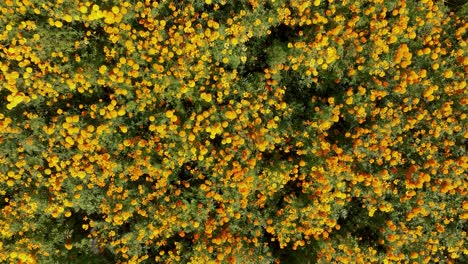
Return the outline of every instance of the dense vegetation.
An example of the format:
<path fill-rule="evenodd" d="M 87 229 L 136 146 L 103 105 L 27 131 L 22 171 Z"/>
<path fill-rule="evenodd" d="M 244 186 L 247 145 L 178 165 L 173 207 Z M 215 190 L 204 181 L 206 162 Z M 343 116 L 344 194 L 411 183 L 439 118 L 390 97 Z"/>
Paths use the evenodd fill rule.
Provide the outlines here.
<path fill-rule="evenodd" d="M 256 263 L 456 263 L 467 263 L 467 146 L 468 6 L 460 2 L 387 0 L 357 1 L 253 0 L 245 1 L 211 0 L 158 1 L 0 0 L 0 263 Z"/>

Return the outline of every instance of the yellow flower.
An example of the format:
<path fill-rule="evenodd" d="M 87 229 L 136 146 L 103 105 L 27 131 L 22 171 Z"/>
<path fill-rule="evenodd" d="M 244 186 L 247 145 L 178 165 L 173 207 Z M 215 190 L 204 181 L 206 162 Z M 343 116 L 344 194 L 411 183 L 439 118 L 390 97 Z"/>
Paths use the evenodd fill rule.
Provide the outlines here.
<path fill-rule="evenodd" d="M 10 188 L 11 187 L 14 185 L 14 181 L 11 179 L 10 178 L 7 182 L 7 184 Z"/>
<path fill-rule="evenodd" d="M 14 95 L 8 95 L 7 98 L 7 100 L 11 103 L 7 104 L 7 109 L 11 110 L 12 109 L 18 105 L 19 103 L 23 102 L 25 98 L 24 93 L 21 93 L 21 92 Z"/>
<path fill-rule="evenodd" d="M 61 28 L 63 25 L 64 24 L 60 21 L 55 21 L 54 25 L 59 28 Z"/>
<path fill-rule="evenodd" d="M 192 134 L 189 134 L 188 140 L 191 142 L 195 140 L 195 135 L 191 133 Z"/>
<path fill-rule="evenodd" d="M 207 102 L 211 102 L 212 100 L 212 95 L 207 93 L 201 93 L 201 98 Z"/>
<path fill-rule="evenodd" d="M 448 70 L 446 71 L 445 71 L 443 75 L 444 75 L 445 78 L 452 78 L 453 76 L 453 71 L 449 70 Z"/>
<path fill-rule="evenodd" d="M 168 112 L 167 110 L 165 114 L 167 118 L 169 118 L 173 117 L 174 113 L 174 111 L 168 110 Z"/>
<path fill-rule="evenodd" d="M 107 24 L 111 24 L 115 22 L 115 17 L 113 13 L 109 12 L 105 12 L 104 15 L 104 22 Z"/>
<path fill-rule="evenodd" d="M 78 171 L 80 172 L 77 172 L 76 176 L 81 179 L 84 179 L 86 176 L 86 172 L 82 171 Z"/>
<path fill-rule="evenodd" d="M 99 73 L 104 74 L 107 72 L 107 67 L 104 65 L 102 65 L 99 69 Z"/>
<path fill-rule="evenodd" d="M 65 247 L 67 250 L 71 250 L 73 247 L 73 245 L 69 242 L 68 241 L 65 245 Z"/>
<path fill-rule="evenodd" d="M 118 14 L 120 10 L 118 7 L 114 6 L 113 6 L 111 10 L 114 14 Z"/>
<path fill-rule="evenodd" d="M 84 14 L 88 12 L 88 8 L 87 7 L 83 5 L 83 7 L 82 5 L 79 9 L 80 12 Z"/>
<path fill-rule="evenodd" d="M 126 113 L 125 109 L 122 108 L 118 110 L 118 116 L 124 116 Z"/>
<path fill-rule="evenodd" d="M 237 116 L 236 112 L 234 111 L 227 111 L 225 114 L 226 117 L 231 120 L 235 119 Z"/>
<path fill-rule="evenodd" d="M 128 132 L 128 128 L 124 125 L 120 125 L 119 127 L 121 131 L 121 132 L 126 133 Z"/>
<path fill-rule="evenodd" d="M 75 142 L 74 141 L 70 136 L 67 136 L 65 139 L 66 142 L 71 145 L 74 145 Z"/>

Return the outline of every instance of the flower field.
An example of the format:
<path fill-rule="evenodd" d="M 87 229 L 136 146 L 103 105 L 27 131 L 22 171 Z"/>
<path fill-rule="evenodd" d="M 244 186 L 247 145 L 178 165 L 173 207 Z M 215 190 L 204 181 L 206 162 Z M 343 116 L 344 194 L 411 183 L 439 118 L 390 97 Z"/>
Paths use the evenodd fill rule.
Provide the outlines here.
<path fill-rule="evenodd" d="M 466 148 L 468 136 L 468 5 L 462 1 L 349 0 L 179 0 L 98 0 L 3 0 L 0 7 L 0 263 L 468 263 L 467 233 L 468 229 L 468 157 Z"/>

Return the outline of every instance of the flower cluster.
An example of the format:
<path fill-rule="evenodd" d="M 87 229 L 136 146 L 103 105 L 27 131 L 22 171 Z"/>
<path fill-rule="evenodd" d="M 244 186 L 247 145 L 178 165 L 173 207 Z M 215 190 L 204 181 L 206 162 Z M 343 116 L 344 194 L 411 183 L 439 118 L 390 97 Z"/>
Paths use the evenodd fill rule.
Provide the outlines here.
<path fill-rule="evenodd" d="M 467 260 L 467 181 L 468 157 L 466 152 L 468 99 L 468 24 L 463 17 L 444 5 L 443 1 L 255 0 L 243 1 L 209 0 L 158 1 L 6 0 L 0 6 L 0 263 L 93 263 L 256 263 L 287 262 L 293 258 L 321 263 L 452 263 Z"/>

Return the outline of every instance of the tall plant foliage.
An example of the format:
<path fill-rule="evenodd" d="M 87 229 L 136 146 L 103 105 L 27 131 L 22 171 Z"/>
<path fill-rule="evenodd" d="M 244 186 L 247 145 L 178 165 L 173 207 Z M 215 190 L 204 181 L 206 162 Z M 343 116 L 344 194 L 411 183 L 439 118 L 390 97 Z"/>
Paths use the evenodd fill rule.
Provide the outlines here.
<path fill-rule="evenodd" d="M 309 262 L 326 263 L 460 263 L 467 260 L 467 163 L 468 63 L 466 6 L 444 6 L 443 1 L 372 0 L 360 1 L 251 0 L 247 1 L 208 0 L 160 1 L 5 0 L 0 2 L 0 263 L 234 263 Z"/>

